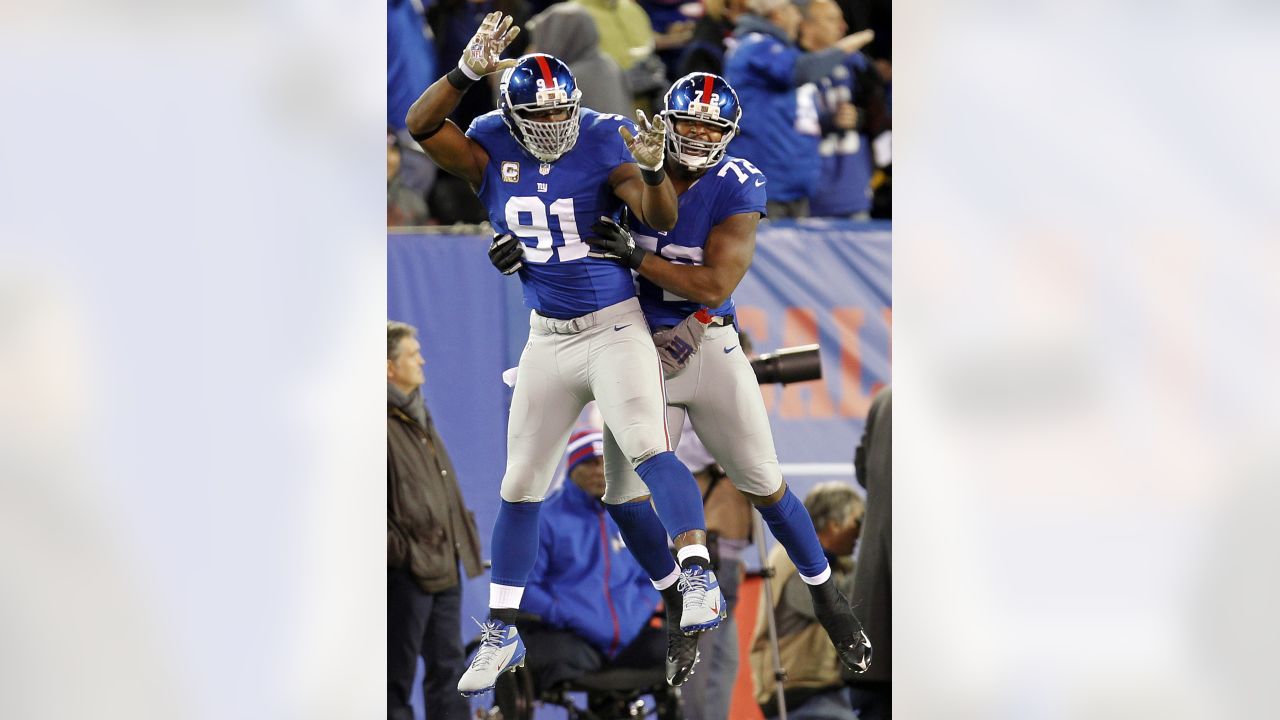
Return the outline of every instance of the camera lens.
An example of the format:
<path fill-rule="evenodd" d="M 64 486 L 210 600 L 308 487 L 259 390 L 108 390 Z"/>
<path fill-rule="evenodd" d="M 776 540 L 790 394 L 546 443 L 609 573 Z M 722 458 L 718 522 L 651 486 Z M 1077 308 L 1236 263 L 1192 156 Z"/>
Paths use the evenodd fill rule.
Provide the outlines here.
<path fill-rule="evenodd" d="M 775 352 L 762 355 L 751 361 L 751 365 L 756 375 L 758 384 L 780 383 L 785 384 L 820 379 L 822 374 L 818 344 L 812 344 L 781 349 Z"/>

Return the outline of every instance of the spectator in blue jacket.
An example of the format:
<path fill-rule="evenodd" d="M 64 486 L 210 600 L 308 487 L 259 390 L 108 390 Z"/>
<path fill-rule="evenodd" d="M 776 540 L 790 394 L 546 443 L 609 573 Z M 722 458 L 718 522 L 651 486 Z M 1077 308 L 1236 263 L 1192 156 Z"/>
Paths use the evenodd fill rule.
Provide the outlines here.
<path fill-rule="evenodd" d="M 770 219 L 808 217 L 810 199 L 816 191 L 820 175 L 819 146 L 821 131 L 814 85 L 843 62 L 846 55 L 855 53 L 875 37 L 869 29 L 842 37 L 826 50 L 806 54 L 796 44 L 802 13 L 791 0 L 748 0 L 747 13 L 739 18 L 734 34 L 738 44 L 726 55 L 725 78 L 736 88 L 743 110 L 739 133 L 730 144 L 730 152 L 755 164 L 769 178 L 767 208 Z"/>
<path fill-rule="evenodd" d="M 601 501 L 605 488 L 601 432 L 580 430 L 572 435 L 566 454 L 567 480 L 557 492 L 545 500 L 540 516 L 540 550 L 522 599 L 521 611 L 540 617 L 541 623 L 522 626 L 521 633 L 527 648 L 527 661 L 537 691 L 608 667 L 664 668 L 667 638 L 664 628 L 651 626 L 661 595 L 624 545 L 619 530 Z"/>
<path fill-rule="evenodd" d="M 387 58 L 388 106 L 388 125 L 396 131 L 405 129 L 405 117 L 410 106 L 438 76 L 436 68 L 436 50 L 433 39 L 426 33 L 423 18 L 409 0 L 388 0 L 387 21 L 388 25 Z"/>
<path fill-rule="evenodd" d="M 859 87 L 859 78 L 866 78 L 874 70 L 870 60 L 861 52 L 845 55 L 843 62 L 818 81 L 816 98 L 822 135 L 819 150 L 821 161 L 820 181 L 810 203 L 812 216 L 868 219 L 872 195 L 870 184 L 873 168 L 870 139 L 867 134 L 875 115 L 865 111 L 867 90 Z M 847 27 L 840 8 L 834 0 L 796 0 L 803 13 L 798 42 L 805 51 L 818 52 L 828 49 L 845 33 Z"/>

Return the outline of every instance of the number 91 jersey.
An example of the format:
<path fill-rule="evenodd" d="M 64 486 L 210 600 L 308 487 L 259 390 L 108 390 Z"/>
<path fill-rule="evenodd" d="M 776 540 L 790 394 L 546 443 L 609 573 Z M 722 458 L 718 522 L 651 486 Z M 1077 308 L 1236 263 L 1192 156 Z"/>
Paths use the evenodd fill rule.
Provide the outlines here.
<path fill-rule="evenodd" d="M 705 242 L 712 228 L 735 214 L 754 212 L 766 215 L 766 177 L 748 160 L 727 156 L 710 169 L 679 197 L 678 223 L 670 232 L 660 233 L 633 219 L 631 230 L 637 244 L 673 263 L 702 265 Z M 641 306 L 651 327 L 675 325 L 702 307 L 641 277 L 638 283 Z M 712 309 L 712 314 L 722 316 L 734 313 L 734 300 L 730 296 L 720 307 Z"/>
<path fill-rule="evenodd" d="M 579 112 L 580 132 L 574 147 L 554 162 L 544 164 L 533 157 L 513 138 L 498 109 L 476 118 L 465 134 L 483 146 L 489 156 L 478 194 L 488 210 L 490 221 L 497 233 L 511 233 L 524 244 L 524 267 L 519 271 L 526 305 L 548 317 L 566 319 L 587 314 L 634 297 L 637 292 L 629 270 L 615 261 L 587 256 L 590 248 L 581 238 L 600 216 L 618 217 L 623 203 L 613 192 L 607 180 L 612 170 L 622 163 L 635 162 L 616 129 L 624 124 L 635 134 L 635 126 L 623 116 L 597 113 L 584 107 Z"/>

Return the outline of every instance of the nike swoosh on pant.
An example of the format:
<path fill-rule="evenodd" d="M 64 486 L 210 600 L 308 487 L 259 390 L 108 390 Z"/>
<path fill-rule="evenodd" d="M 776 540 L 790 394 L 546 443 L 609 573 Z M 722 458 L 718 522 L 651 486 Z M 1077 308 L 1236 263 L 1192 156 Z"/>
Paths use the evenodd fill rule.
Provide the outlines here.
<path fill-rule="evenodd" d="M 625 324 L 627 325 L 615 325 L 614 327 L 614 331 L 619 331 L 626 328 L 630 326 L 630 324 Z"/>

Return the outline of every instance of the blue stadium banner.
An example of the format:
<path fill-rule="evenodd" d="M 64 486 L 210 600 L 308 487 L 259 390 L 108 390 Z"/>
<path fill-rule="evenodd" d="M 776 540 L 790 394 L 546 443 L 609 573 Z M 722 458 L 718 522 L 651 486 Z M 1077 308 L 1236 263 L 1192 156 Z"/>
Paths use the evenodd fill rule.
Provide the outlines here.
<path fill-rule="evenodd" d="M 850 463 L 873 394 L 890 381 L 891 273 L 891 247 L 889 223 L 816 220 L 770 223 L 759 230 L 754 262 L 735 294 L 740 329 L 750 334 L 757 353 L 812 343 L 820 344 L 823 374 L 820 381 L 761 387 L 782 463 Z"/>

